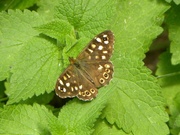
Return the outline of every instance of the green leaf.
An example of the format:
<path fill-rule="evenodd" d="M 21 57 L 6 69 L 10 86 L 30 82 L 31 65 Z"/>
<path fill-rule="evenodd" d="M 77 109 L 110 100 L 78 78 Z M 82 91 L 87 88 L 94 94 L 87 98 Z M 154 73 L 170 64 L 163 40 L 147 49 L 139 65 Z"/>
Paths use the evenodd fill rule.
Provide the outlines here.
<path fill-rule="evenodd" d="M 97 120 L 95 127 L 95 132 L 94 130 L 93 135 L 134 135 L 131 133 L 128 134 L 122 130 L 117 128 L 116 125 L 111 125 L 104 120 L 103 122 L 103 120 L 99 120 L 98 122 Z"/>
<path fill-rule="evenodd" d="M 18 103 L 20 103 L 23 104 L 21 103 L 26 104 L 33 104 L 34 103 L 43 104 L 47 105 L 45 104 L 49 104 L 49 102 L 53 99 L 54 95 L 54 91 L 50 93 L 45 93 L 41 95 L 37 96 L 34 95 L 32 98 L 26 99 L 24 102 L 23 100 Z"/>
<path fill-rule="evenodd" d="M 173 0 L 164 0 L 169 3 Z"/>
<path fill-rule="evenodd" d="M 18 103 L 25 104 L 32 104 L 36 102 L 36 103 L 43 104 L 47 104 L 51 101 L 54 96 L 54 92 L 50 92 L 52 93 L 45 93 L 38 96 L 34 95 L 32 95 L 34 96 L 25 100 L 22 100 Z M 10 83 L 9 82 L 5 82 L 6 90 L 6 91 L 10 90 L 8 91 L 12 90 L 10 88 Z M 16 93 L 15 91 L 14 93 Z"/>
<path fill-rule="evenodd" d="M 124 1 L 117 4 L 122 6 L 117 14 L 120 14 L 113 21 L 112 25 L 112 29 L 114 32 L 115 38 L 114 53 L 112 59 L 115 68 L 114 75 L 111 86 L 108 86 L 109 90 L 113 95 L 109 97 L 108 104 L 104 111 L 102 116 L 107 119 L 110 124 L 116 124 L 118 128 L 123 129 L 127 133 L 133 132 L 133 134 L 160 135 L 168 134 L 168 126 L 164 123 L 168 121 L 168 116 L 164 109 L 164 105 L 165 103 L 160 91 L 161 90 L 157 83 L 157 80 L 152 76 L 150 71 L 144 67 L 142 61 L 145 56 L 144 54 L 148 49 L 153 40 L 162 32 L 162 28 L 160 26 L 163 20 L 163 13 L 169 8 L 162 3 L 156 3 L 156 1 L 141 1 L 141 3 Z M 113 84 L 116 86 L 112 88 Z"/>
<path fill-rule="evenodd" d="M 159 78 L 158 81 L 162 88 L 162 93 L 165 98 L 167 103 L 168 111 L 170 115 L 171 116 L 169 121 L 169 125 L 172 131 L 170 132 L 176 135 L 179 131 L 180 133 L 180 129 L 175 123 L 175 121 L 178 120 L 177 118 L 180 113 L 180 101 L 178 97 L 180 96 L 180 91 L 179 93 L 180 86 L 179 82 L 180 78 L 180 65 L 172 65 L 171 62 L 171 55 L 169 52 L 165 52 L 160 56 L 160 60 L 158 64 L 158 68 L 156 74 Z M 174 133 L 175 132 L 177 133 Z"/>
<path fill-rule="evenodd" d="M 3 0 L 1 1 L 0 2 L 0 10 L 3 11 L 1 10 L 15 9 L 23 9 L 28 8 L 32 6 L 34 5 L 32 4 L 36 4 L 34 3 L 38 1 L 36 0 L 30 0 L 26 1 L 18 0 L 12 0 L 14 1 L 10 0 Z"/>
<path fill-rule="evenodd" d="M 180 130 L 180 113 L 179 115 L 180 107 L 180 92 L 178 92 L 178 93 L 174 99 L 173 99 L 175 103 L 176 108 L 178 109 L 178 113 L 175 113 L 177 114 L 171 117 L 173 118 L 175 116 L 175 118 L 173 122 L 172 121 L 171 126 L 173 126 L 174 131 L 178 131 L 179 134 Z M 172 120 L 174 119 L 170 119 Z"/>
<path fill-rule="evenodd" d="M 59 74 L 58 68 L 58 56 L 59 52 L 57 48 L 54 43 L 42 38 L 35 38 L 37 37 L 30 39 L 27 44 L 22 47 L 16 60 L 16 62 L 12 70 L 13 75 L 12 76 L 10 82 L 11 83 L 10 87 L 11 88 L 6 91 L 7 95 L 9 95 L 9 99 L 8 103 L 11 104 L 15 102 L 19 102 L 22 98 L 24 100 L 28 98 L 33 96 L 34 94 L 37 96 L 46 92 L 50 93 L 54 88 L 54 85 Z"/>
<path fill-rule="evenodd" d="M 176 5 L 179 5 L 180 4 L 180 0 L 173 0 Z"/>
<path fill-rule="evenodd" d="M 29 134 L 38 135 L 42 134 L 46 135 L 50 134 L 51 130 L 51 126 L 48 126 L 53 124 L 59 125 L 56 118 L 55 117 L 48 109 L 43 106 L 39 106 L 38 104 L 34 104 L 33 106 L 27 105 L 23 105 L 19 104 L 21 105 L 14 105 L 6 106 L 2 109 L 1 107 L 0 112 L 0 134 Z"/>
<path fill-rule="evenodd" d="M 179 44 L 180 40 L 180 27 L 179 29 L 180 21 L 180 15 L 176 13 L 179 13 L 180 11 L 180 6 L 176 6 L 174 5 L 169 11 L 167 14 L 167 16 L 166 21 L 169 28 L 168 30 L 169 32 L 169 38 L 171 42 L 170 51 L 172 54 L 172 59 L 171 61 L 173 65 L 179 64 L 180 62 L 180 56 L 179 52 L 180 48 Z"/>
<path fill-rule="evenodd" d="M 91 37 L 93 33 L 93 35 L 95 35 L 104 30 L 107 29 L 110 24 L 109 22 L 110 22 L 113 17 L 113 14 L 115 10 L 115 6 L 116 1 L 106 0 L 102 1 L 88 0 L 76 0 L 76 2 L 69 0 L 61 0 L 57 8 L 56 16 L 60 19 L 67 20 L 70 24 L 74 26 L 75 30 L 77 30 L 80 37 L 83 35 L 84 35 L 87 37 Z"/>
<path fill-rule="evenodd" d="M 73 36 L 58 35 L 58 30 L 62 28 L 58 26 L 57 33 L 54 27 L 52 33 L 47 29 L 42 31 L 47 35 L 58 39 L 67 45 L 62 49 L 56 41 L 43 35 L 38 37 L 38 32 L 26 40 L 16 53 L 16 59 L 7 66 L 12 65 L 12 75 L 10 79 L 10 87 L 6 92 L 9 99 L 8 104 L 16 103 L 20 101 L 25 100 L 36 95 L 40 95 L 46 92 L 49 93 L 54 89 L 55 83 L 58 76 L 64 67 L 58 61 L 59 58 L 66 58 L 70 55 L 76 57 L 80 50 L 87 45 L 86 38 L 90 40 L 96 35 L 104 30 L 109 29 L 114 32 L 115 38 L 114 52 L 111 60 L 114 66 L 114 77 L 108 86 L 99 88 L 97 98 L 90 102 L 85 102 L 75 99 L 67 103 L 61 110 L 57 121 L 53 118 L 49 123 L 48 128 L 44 127 L 45 131 L 50 131 L 54 134 L 92 134 L 103 133 L 112 127 L 109 132 L 113 134 L 130 134 L 161 135 L 168 134 L 169 130 L 166 124 L 168 117 L 164 109 L 165 101 L 161 94 L 161 90 L 156 78 L 152 76 L 150 71 L 144 65 L 142 61 L 152 42 L 162 31 L 161 25 L 164 19 L 163 15 L 169 8 L 165 3 L 147 0 L 143 1 L 113 1 L 107 0 L 103 1 L 85 0 L 77 0 L 76 2 L 69 0 L 62 0 L 56 9 L 55 14 L 57 20 L 68 22 L 75 32 L 77 40 L 74 39 Z M 17 116 L 19 121 L 21 114 L 17 114 Z M 51 117 L 44 116 L 49 120 Z M 14 36 L 19 33 L 14 32 Z M 100 129 L 104 126 L 103 131 Z M 45 23 L 40 23 L 41 26 Z M 1 132 L 5 129 L 0 129 Z M 8 127 L 10 125 L 4 124 Z M 2 119 L 6 116 L 3 115 Z M 53 22 L 52 24 L 58 24 Z M 32 26 L 37 27 L 38 25 Z"/>
<path fill-rule="evenodd" d="M 42 17 L 43 15 L 43 19 L 44 17 L 48 22 L 53 20 L 54 19 L 54 15 L 56 11 L 55 12 L 55 7 L 58 5 L 59 1 L 60 0 L 50 0 L 52 1 L 46 0 L 39 0 L 41 1 L 37 1 L 37 5 L 39 8 L 38 7 L 37 11 Z"/>
<path fill-rule="evenodd" d="M 73 27 L 67 22 L 66 21 L 58 20 L 57 21 L 53 21 L 49 23 L 43 25 L 36 28 L 38 30 L 44 34 L 45 34 L 51 37 L 59 40 L 60 44 L 64 44 L 67 42 L 65 41 L 67 36 L 69 36 L 73 38 L 75 38 L 75 35 Z"/>
<path fill-rule="evenodd" d="M 26 10 L 23 12 L 19 10 L 14 11 L 10 10 L 9 9 L 8 13 L 2 12 L 0 14 L 0 59 L 0 80 L 3 80 L 9 77 L 9 71 L 13 64 L 15 60 L 16 56 L 21 48 L 26 42 L 34 36 L 38 35 L 39 33 L 32 28 L 33 27 L 37 26 L 43 23 L 43 20 L 37 13 Z"/>
<path fill-rule="evenodd" d="M 180 0 L 165 0 L 166 2 L 171 3 L 172 1 L 177 5 L 179 5 L 180 4 Z"/>
<path fill-rule="evenodd" d="M 106 100 L 103 100 L 99 98 L 98 98 L 92 102 L 83 102 L 76 99 L 75 99 L 67 104 L 62 108 L 58 118 L 59 122 L 66 128 L 66 131 L 64 131 L 64 135 L 66 133 L 70 134 L 70 133 L 82 135 L 89 135 L 93 132 L 94 128 L 93 130 L 94 123 L 101 113 L 102 109 L 105 107 Z"/>

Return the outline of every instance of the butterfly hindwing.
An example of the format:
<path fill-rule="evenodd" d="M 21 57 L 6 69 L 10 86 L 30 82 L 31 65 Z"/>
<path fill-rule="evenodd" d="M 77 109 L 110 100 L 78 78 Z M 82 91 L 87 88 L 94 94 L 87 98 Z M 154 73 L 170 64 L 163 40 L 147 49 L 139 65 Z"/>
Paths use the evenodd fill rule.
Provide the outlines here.
<path fill-rule="evenodd" d="M 91 100 L 96 97 L 97 93 L 98 93 L 97 89 L 80 71 L 80 70 L 73 65 L 70 65 L 61 75 L 58 79 L 56 85 L 56 93 L 58 96 L 62 98 L 73 97 L 77 96 L 79 99 L 84 100 Z"/>

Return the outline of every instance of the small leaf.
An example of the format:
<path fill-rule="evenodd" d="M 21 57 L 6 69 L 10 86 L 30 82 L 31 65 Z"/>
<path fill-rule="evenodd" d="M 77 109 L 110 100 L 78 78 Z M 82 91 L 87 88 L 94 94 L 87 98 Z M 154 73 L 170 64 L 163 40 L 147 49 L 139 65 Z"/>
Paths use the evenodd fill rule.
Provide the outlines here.
<path fill-rule="evenodd" d="M 57 21 L 53 21 L 51 22 L 38 27 L 36 27 L 36 29 L 45 34 L 51 37 L 59 40 L 60 44 L 65 44 L 66 42 L 66 36 L 74 37 L 75 39 L 75 35 L 73 27 L 67 22 L 66 21 L 58 20 Z"/>
<path fill-rule="evenodd" d="M 133 133 L 130 133 L 128 134 L 121 129 L 119 129 L 115 126 L 117 125 L 112 125 L 108 124 L 108 122 L 104 120 L 103 122 L 103 120 L 99 120 L 98 122 L 97 120 L 95 127 L 95 132 L 94 130 L 93 135 L 133 135 Z"/>
<path fill-rule="evenodd" d="M 171 58 L 172 60 L 171 61 L 173 65 L 180 64 L 180 56 L 179 52 L 180 48 L 179 44 L 180 42 L 180 31 L 179 27 L 180 21 L 180 14 L 177 14 L 180 10 L 179 6 L 175 6 L 174 4 L 173 8 L 172 8 L 168 11 L 166 21 L 169 28 L 168 30 L 169 34 L 169 38 L 171 42 L 170 51 L 172 54 L 172 58 Z"/>
<path fill-rule="evenodd" d="M 53 123 L 57 125 L 63 129 L 58 123 L 56 117 L 48 110 L 44 106 L 40 106 L 37 104 L 32 105 L 34 106 L 27 105 L 23 105 L 19 104 L 21 105 L 14 105 L 6 106 L 2 109 L 1 107 L 0 112 L 0 134 L 31 134 L 35 135 L 42 134 L 46 134 L 46 135 L 51 133 L 51 126 Z"/>
<path fill-rule="evenodd" d="M 58 119 L 61 124 L 61 125 L 65 126 L 66 130 L 64 133 L 70 133 L 82 135 L 90 135 L 93 131 L 93 127 L 94 123 L 101 113 L 102 109 L 106 106 L 105 105 L 106 100 L 101 100 L 97 98 L 97 99 L 92 102 L 82 102 L 76 99 L 75 99 L 67 104 L 62 108 L 60 113 Z M 73 109 L 73 114 L 72 112 Z"/>
<path fill-rule="evenodd" d="M 22 9 L 20 10 L 31 7 L 32 6 L 34 6 L 32 5 L 36 3 L 35 2 L 39 1 L 37 0 L 31 0 L 27 1 L 17 0 L 13 1 L 9 0 L 4 0 L 6 1 L 0 1 L 0 8 L 1 12 L 3 9 L 4 11 L 10 9 Z"/>

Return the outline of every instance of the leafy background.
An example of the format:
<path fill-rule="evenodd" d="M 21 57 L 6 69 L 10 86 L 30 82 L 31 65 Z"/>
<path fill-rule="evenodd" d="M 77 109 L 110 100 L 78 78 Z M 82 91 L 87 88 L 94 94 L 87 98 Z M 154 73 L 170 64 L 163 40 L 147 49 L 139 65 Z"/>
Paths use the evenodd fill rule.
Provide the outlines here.
<path fill-rule="evenodd" d="M 51 1 L 43 0 L 33 0 L 27 1 L 13 0 L 0 1 L 0 102 L 0 134 L 53 134 L 102 135 L 106 134 L 119 135 L 131 134 L 136 135 L 163 135 L 168 134 L 177 135 L 180 131 L 180 96 L 179 91 L 180 77 L 179 72 L 180 67 L 179 46 L 179 20 L 180 0 L 153 0 L 135 1 L 101 0 L 97 1 L 93 0 L 55 0 Z M 107 29 L 112 30 L 115 36 L 114 52 L 111 61 L 113 62 L 115 70 L 113 78 L 109 85 L 100 89 L 97 97 L 90 102 L 83 102 L 75 98 L 71 100 L 58 98 L 55 94 L 54 88 L 57 78 L 68 64 L 68 57 L 76 57 L 78 54 L 95 35 Z"/>

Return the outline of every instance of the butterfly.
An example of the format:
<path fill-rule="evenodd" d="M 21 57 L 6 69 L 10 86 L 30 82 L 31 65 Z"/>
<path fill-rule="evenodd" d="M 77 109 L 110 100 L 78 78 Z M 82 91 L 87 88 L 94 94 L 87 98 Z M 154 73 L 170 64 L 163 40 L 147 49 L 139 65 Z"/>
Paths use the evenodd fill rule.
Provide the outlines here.
<path fill-rule="evenodd" d="M 65 70 L 59 77 L 57 80 L 56 84 L 55 89 L 56 94 L 61 98 L 69 98 L 76 97 L 80 99 L 81 100 L 87 101 L 91 100 L 96 97 L 98 92 L 98 88 L 107 85 L 112 78 L 113 72 L 113 65 L 110 60 L 111 55 L 112 56 L 114 44 L 114 34 L 109 30 L 107 30 L 103 32 L 94 37 L 76 58 L 72 58 L 72 57 L 69 58 L 70 64 Z"/>

